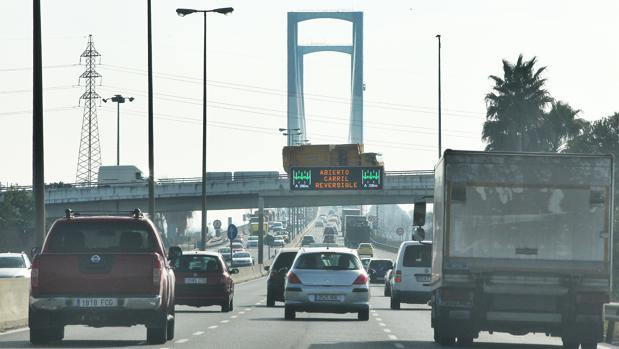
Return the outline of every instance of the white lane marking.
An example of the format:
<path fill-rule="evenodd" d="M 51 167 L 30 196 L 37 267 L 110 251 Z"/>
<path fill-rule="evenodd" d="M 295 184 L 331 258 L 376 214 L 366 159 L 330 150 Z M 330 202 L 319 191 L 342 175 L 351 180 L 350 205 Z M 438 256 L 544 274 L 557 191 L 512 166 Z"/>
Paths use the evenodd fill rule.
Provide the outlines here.
<path fill-rule="evenodd" d="M 400 343 L 393 343 L 396 348 L 403 349 L 404 347 L 405 346 Z"/>
<path fill-rule="evenodd" d="M 29 329 L 29 327 L 23 327 L 25 328 L 21 328 L 7 331 L 4 332 L 0 332 L 0 336 L 7 335 L 15 333 L 23 332 L 24 331 L 28 331 Z"/>
<path fill-rule="evenodd" d="M 242 315 L 246 313 L 244 311 L 240 311 L 239 314 Z"/>
<path fill-rule="evenodd" d="M 215 329 L 219 326 L 216 325 L 215 325 L 208 327 L 208 329 Z"/>
<path fill-rule="evenodd" d="M 391 334 L 387 336 L 389 337 L 388 338 L 392 340 L 398 340 L 397 336 Z"/>
<path fill-rule="evenodd" d="M 380 322 L 379 325 L 383 327 L 387 326 L 386 325 L 385 323 Z"/>
<path fill-rule="evenodd" d="M 255 303 L 255 305 L 260 305 L 261 303 L 262 302 L 259 302 Z"/>
<path fill-rule="evenodd" d="M 249 308 L 244 309 L 247 311 L 251 311 L 253 309 Z"/>
<path fill-rule="evenodd" d="M 380 322 L 383 320 L 380 318 L 376 317 L 376 319 L 375 320 Z"/>
<path fill-rule="evenodd" d="M 373 313 L 376 313 L 376 311 L 374 310 L 369 310 Z"/>
<path fill-rule="evenodd" d="M 203 334 L 206 332 L 202 331 L 200 331 L 193 333 L 194 336 L 198 336 Z"/>
<path fill-rule="evenodd" d="M 375 317 L 379 316 L 379 314 L 374 312 L 373 314 L 372 312 L 372 316 L 376 316 Z"/>
<path fill-rule="evenodd" d="M 386 328 L 382 330 L 387 333 L 391 333 L 391 330 Z"/>
<path fill-rule="evenodd" d="M 180 339 L 174 342 L 176 344 L 181 344 L 185 343 L 189 341 L 188 339 Z"/>
<path fill-rule="evenodd" d="M 227 323 L 230 321 L 228 320 L 222 320 L 221 323 Z"/>
<path fill-rule="evenodd" d="M 239 316 L 236 315 L 234 315 L 229 318 L 234 319 L 235 319 Z"/>

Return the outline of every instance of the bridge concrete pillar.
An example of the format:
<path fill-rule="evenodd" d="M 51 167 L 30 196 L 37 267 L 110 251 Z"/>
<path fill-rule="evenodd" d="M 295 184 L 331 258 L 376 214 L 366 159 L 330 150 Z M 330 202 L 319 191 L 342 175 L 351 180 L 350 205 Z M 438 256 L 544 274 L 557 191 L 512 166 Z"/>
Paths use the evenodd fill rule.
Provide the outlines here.
<path fill-rule="evenodd" d="M 192 217 L 192 212 L 165 212 L 164 215 L 167 227 L 166 232 L 166 236 L 168 240 L 171 244 L 175 245 L 179 243 L 186 243 L 186 232 L 188 223 L 188 219 Z"/>

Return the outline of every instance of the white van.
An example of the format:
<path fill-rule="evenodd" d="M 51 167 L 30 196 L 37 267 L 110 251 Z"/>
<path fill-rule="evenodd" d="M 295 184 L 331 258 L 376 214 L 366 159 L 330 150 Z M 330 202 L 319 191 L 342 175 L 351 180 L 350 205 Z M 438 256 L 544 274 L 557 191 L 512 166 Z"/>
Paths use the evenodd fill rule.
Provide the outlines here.
<path fill-rule="evenodd" d="M 431 290 L 429 284 L 431 276 L 432 241 L 404 241 L 400 246 L 391 277 L 391 300 L 390 305 L 391 309 L 400 309 L 400 303 L 425 304 L 430 300 Z"/>

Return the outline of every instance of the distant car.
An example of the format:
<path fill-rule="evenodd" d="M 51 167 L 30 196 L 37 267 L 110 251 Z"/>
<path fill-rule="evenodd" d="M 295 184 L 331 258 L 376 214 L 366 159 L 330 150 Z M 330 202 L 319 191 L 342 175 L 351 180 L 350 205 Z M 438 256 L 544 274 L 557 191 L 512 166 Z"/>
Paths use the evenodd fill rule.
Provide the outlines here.
<path fill-rule="evenodd" d="M 180 305 L 186 305 L 199 307 L 204 306 L 217 305 L 221 306 L 221 312 L 227 312 L 233 310 L 234 282 L 230 275 L 238 273 L 238 269 L 234 269 L 228 270 L 227 266 L 220 255 L 212 252 L 198 251 L 186 251 L 180 256 L 172 260 L 171 264 L 176 277 L 176 283 L 175 304 Z"/>
<path fill-rule="evenodd" d="M 30 278 L 30 269 L 31 265 L 29 259 L 25 253 L 12 253 L 0 253 L 0 278 Z"/>
<path fill-rule="evenodd" d="M 385 275 L 384 280 L 384 286 L 385 284 L 384 291 L 384 295 L 385 297 L 389 297 L 391 294 L 391 287 L 392 275 L 393 269 L 389 269 Z"/>
<path fill-rule="evenodd" d="M 231 266 L 233 267 L 246 266 L 250 266 L 254 265 L 254 261 L 250 253 L 246 251 L 242 251 L 238 252 L 234 252 L 232 256 L 232 261 Z"/>
<path fill-rule="evenodd" d="M 369 320 L 369 300 L 370 296 L 369 279 L 355 251 L 350 249 L 342 248 L 325 248 L 303 248 L 299 251 L 291 269 L 288 273 L 285 285 L 285 307 L 284 316 L 286 320 L 294 320 L 297 312 L 345 313 L 357 312 L 359 320 L 365 321 Z"/>
<path fill-rule="evenodd" d="M 324 224 L 322 220 L 316 220 L 315 225 L 315 227 L 324 227 Z"/>
<path fill-rule="evenodd" d="M 363 257 L 361 258 L 360 259 L 362 264 L 365 270 L 367 271 L 369 266 L 370 262 L 372 259 L 371 257 Z"/>
<path fill-rule="evenodd" d="M 275 238 L 272 245 L 274 247 L 283 247 L 285 246 L 285 242 L 283 238 L 279 237 L 275 237 Z"/>
<path fill-rule="evenodd" d="M 282 232 L 284 231 L 277 233 L 275 236 L 276 239 L 280 239 L 284 240 L 285 243 L 288 243 L 289 241 L 288 235 L 287 232 Z"/>
<path fill-rule="evenodd" d="M 246 248 L 258 247 L 259 242 L 257 241 L 259 240 L 248 240 L 246 243 Z"/>
<path fill-rule="evenodd" d="M 301 242 L 301 246 L 307 246 L 311 244 L 315 243 L 315 240 L 313 236 L 309 235 L 304 235 Z"/>
<path fill-rule="evenodd" d="M 233 251 L 244 250 L 244 247 L 242 243 L 240 242 L 232 242 L 231 246 Z"/>
<path fill-rule="evenodd" d="M 335 243 L 336 241 L 335 236 L 331 234 L 327 235 L 324 235 L 323 238 L 323 243 Z"/>
<path fill-rule="evenodd" d="M 229 247 L 225 247 L 223 248 L 219 248 L 217 252 L 221 254 L 225 262 L 230 262 L 231 260 L 230 249 Z"/>
<path fill-rule="evenodd" d="M 332 235 L 337 235 L 337 229 L 336 227 L 332 225 L 329 225 L 324 228 L 323 233 L 325 235 L 334 234 Z"/>
<path fill-rule="evenodd" d="M 370 277 L 370 283 L 381 283 L 385 281 L 385 275 L 387 271 L 393 268 L 393 262 L 389 259 L 372 259 L 369 264 L 367 269 Z"/>
<path fill-rule="evenodd" d="M 365 255 L 369 256 L 373 256 L 373 246 L 369 243 L 360 243 L 357 249 L 357 252 L 359 256 Z"/>
<path fill-rule="evenodd" d="M 269 271 L 269 275 L 267 279 L 267 299 L 266 303 L 267 307 L 273 307 L 276 301 L 284 302 L 284 286 L 287 273 L 290 269 L 299 249 L 297 248 L 284 248 L 279 251 L 271 266 L 264 266 L 265 270 Z"/>

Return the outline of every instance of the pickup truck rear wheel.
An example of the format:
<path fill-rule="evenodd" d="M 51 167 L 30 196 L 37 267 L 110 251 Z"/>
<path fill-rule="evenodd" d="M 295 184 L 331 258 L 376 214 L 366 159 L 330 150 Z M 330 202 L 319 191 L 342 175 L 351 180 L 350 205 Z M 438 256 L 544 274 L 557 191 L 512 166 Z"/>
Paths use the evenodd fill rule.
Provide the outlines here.
<path fill-rule="evenodd" d="M 231 298 L 228 300 L 223 302 L 221 306 L 221 312 L 229 312 L 233 310 L 233 299 Z"/>
<path fill-rule="evenodd" d="M 399 310 L 401 306 L 401 303 L 399 299 L 396 294 L 395 295 L 393 291 L 391 293 L 390 304 L 390 308 L 393 310 Z"/>
<path fill-rule="evenodd" d="M 61 341 L 64 337 L 64 327 L 58 328 L 30 328 L 30 342 L 33 344 L 44 344 L 53 341 Z"/>
<path fill-rule="evenodd" d="M 275 303 L 275 300 L 272 294 L 267 293 L 266 303 L 267 307 L 274 307 Z"/>
<path fill-rule="evenodd" d="M 168 323 L 167 314 L 160 314 L 157 322 L 157 326 L 151 326 L 147 327 L 147 342 L 150 344 L 163 344 L 167 341 L 168 335 L 167 331 L 168 329 Z"/>
<path fill-rule="evenodd" d="M 296 311 L 292 308 L 288 306 L 285 306 L 285 319 L 288 320 L 294 320 L 296 317 Z"/>

